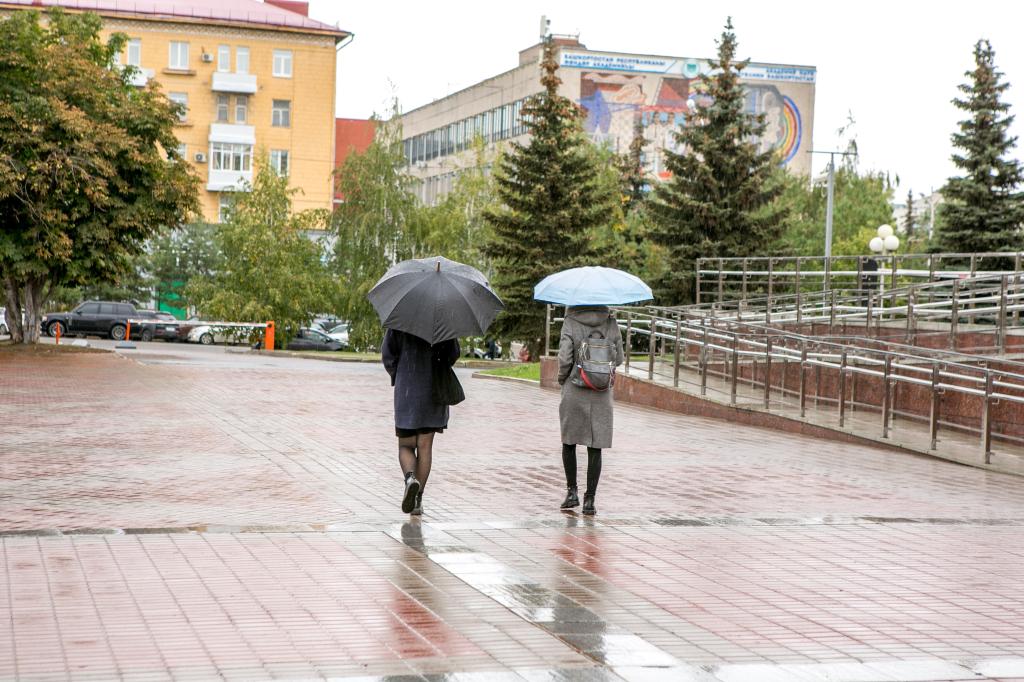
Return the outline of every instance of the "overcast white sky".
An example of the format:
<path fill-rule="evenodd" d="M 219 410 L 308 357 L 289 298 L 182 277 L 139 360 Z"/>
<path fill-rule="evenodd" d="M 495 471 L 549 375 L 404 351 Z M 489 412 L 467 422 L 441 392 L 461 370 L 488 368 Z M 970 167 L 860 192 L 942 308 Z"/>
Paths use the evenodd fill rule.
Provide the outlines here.
<path fill-rule="evenodd" d="M 977 0 L 970 2 L 887 0 L 852 0 L 842 3 L 800 0 L 654 3 L 595 0 L 488 2 L 461 0 L 381 2 L 350 2 L 311 0 L 310 17 L 337 24 L 357 35 L 339 54 L 337 116 L 359 118 L 385 110 L 391 97 L 396 95 L 405 111 L 517 66 L 519 50 L 537 42 L 540 15 L 549 16 L 553 33 L 577 33 L 589 49 L 701 58 L 712 57 L 727 14 L 733 17 L 741 57 L 758 61 L 817 66 L 814 149 L 837 149 L 836 130 L 853 111 L 863 167 L 900 175 L 900 200 L 910 187 L 917 193 L 939 188 L 952 172 L 950 135 L 961 115 L 950 102 L 972 65 L 972 45 L 983 36 L 994 43 L 997 65 L 1011 85 L 1006 98 L 1016 116 L 1014 135 L 1024 135 L 1024 3 L 1019 0 Z M 814 172 L 824 168 L 824 159 L 817 158 Z M 1013 155 L 1024 159 L 1020 146 Z"/>

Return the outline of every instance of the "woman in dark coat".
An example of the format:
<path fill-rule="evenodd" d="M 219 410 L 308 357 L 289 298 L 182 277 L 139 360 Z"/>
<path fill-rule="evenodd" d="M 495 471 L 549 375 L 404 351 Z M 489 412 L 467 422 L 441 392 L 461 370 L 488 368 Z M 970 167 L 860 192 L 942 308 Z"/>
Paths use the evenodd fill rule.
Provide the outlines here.
<path fill-rule="evenodd" d="M 598 336 L 612 343 L 614 347 L 613 361 L 616 367 L 623 362 L 623 345 L 620 330 L 613 314 L 607 306 L 580 306 L 568 308 L 562 328 L 558 358 L 558 382 L 561 386 L 560 421 L 563 446 L 562 457 L 569 493 L 560 508 L 569 509 L 579 505 L 577 482 L 576 444 L 587 446 L 588 454 L 587 489 L 584 496 L 582 513 L 589 515 L 596 514 L 595 497 L 602 466 L 602 449 L 611 447 L 613 428 L 613 387 L 601 392 L 582 386 L 578 386 L 569 380 L 575 366 L 581 345 L 586 339 Z"/>
<path fill-rule="evenodd" d="M 413 335 L 390 329 L 386 332 L 382 348 L 383 363 L 394 387 L 394 406 L 396 434 L 399 440 L 399 460 L 405 479 L 405 489 L 402 502 L 402 512 L 422 515 L 422 495 L 431 469 L 433 440 L 436 433 L 442 433 L 449 423 L 449 406 L 435 402 L 432 393 L 434 363 L 440 364 L 446 369 L 454 365 L 460 354 L 459 342 L 454 339 L 432 345 Z"/>

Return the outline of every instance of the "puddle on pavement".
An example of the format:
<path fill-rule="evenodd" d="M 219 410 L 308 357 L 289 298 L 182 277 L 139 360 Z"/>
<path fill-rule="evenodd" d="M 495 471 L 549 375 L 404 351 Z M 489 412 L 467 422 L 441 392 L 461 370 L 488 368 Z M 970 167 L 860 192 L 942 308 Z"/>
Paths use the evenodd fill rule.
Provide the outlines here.
<path fill-rule="evenodd" d="M 659 668 L 679 665 L 675 658 L 638 636 L 608 622 L 593 610 L 519 572 L 488 555 L 474 550 L 444 531 L 418 521 L 411 521 L 390 530 L 389 535 L 425 557 L 475 589 L 561 641 L 600 666 Z M 542 671 L 544 680 L 567 680 L 580 678 L 560 676 L 564 671 Z M 566 528 L 567 539 L 576 537 L 568 531 L 580 524 L 576 517 L 567 517 L 563 524 Z M 593 676 L 597 671 L 588 668 L 588 680 L 603 678 Z M 620 679 L 610 673 L 608 679 Z"/>

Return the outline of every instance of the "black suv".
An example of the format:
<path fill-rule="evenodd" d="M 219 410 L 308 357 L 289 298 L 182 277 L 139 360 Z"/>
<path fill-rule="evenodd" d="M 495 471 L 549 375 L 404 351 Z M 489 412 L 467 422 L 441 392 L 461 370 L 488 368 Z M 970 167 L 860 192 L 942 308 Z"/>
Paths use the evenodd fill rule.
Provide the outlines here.
<path fill-rule="evenodd" d="M 127 329 L 127 322 L 135 316 L 136 310 L 134 306 L 126 303 L 102 301 L 85 301 L 70 312 L 52 313 L 42 316 L 41 329 L 50 336 L 55 336 L 59 326 L 62 335 L 90 335 L 108 336 L 115 340 L 124 340 Z"/>
<path fill-rule="evenodd" d="M 139 338 L 143 341 L 150 341 L 154 339 L 162 339 L 168 341 L 178 341 L 178 320 L 172 315 L 164 311 L 137 309 L 132 319 L 132 338 Z"/>

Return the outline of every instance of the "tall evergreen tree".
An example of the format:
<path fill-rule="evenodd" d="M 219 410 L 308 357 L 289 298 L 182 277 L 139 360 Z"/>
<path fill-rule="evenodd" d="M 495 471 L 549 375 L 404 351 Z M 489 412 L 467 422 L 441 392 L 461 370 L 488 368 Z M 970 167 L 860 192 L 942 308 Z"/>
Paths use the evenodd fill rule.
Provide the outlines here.
<path fill-rule="evenodd" d="M 955 165 L 964 174 L 949 179 L 941 191 L 945 202 L 939 206 L 936 250 L 947 252 L 974 252 L 1018 250 L 1022 247 L 1021 230 L 1024 219 L 1024 197 L 1019 189 L 1024 178 L 1020 161 L 1008 157 L 1009 151 L 1015 147 L 1016 139 L 1007 133 L 1015 117 L 1008 114 L 1009 104 L 999 100 L 1009 85 L 1000 81 L 1003 74 L 996 70 L 993 48 L 987 40 L 979 40 L 974 49 L 975 69 L 965 74 L 971 81 L 958 86 L 965 98 L 954 98 L 953 104 L 968 114 L 951 138 L 958 151 L 952 158 Z"/>
<path fill-rule="evenodd" d="M 519 339 L 527 344 L 534 358 L 541 346 L 544 326 L 544 307 L 533 300 L 533 288 L 543 277 L 565 268 L 596 263 L 601 256 L 595 243 L 594 232 L 607 219 L 615 197 L 605 189 L 582 127 L 582 112 L 576 104 L 558 93 L 557 63 L 554 46 L 549 39 L 544 48 L 540 79 L 545 91 L 527 101 L 523 108 L 523 118 L 530 135 L 528 144 L 513 143 L 497 164 L 496 191 L 501 205 L 488 211 L 485 216 L 494 231 L 483 252 L 492 259 L 495 270 L 494 284 L 507 307 L 495 322 L 495 334 L 506 339 Z"/>
<path fill-rule="evenodd" d="M 713 99 L 709 105 L 690 112 L 684 125 L 674 134 L 681 148 L 680 152 L 665 151 L 666 167 L 672 174 L 671 179 L 657 186 L 651 207 L 656 221 L 650 236 L 668 250 L 669 267 L 656 285 L 661 304 L 681 304 L 693 300 L 694 260 L 700 256 L 746 256 L 763 255 L 773 248 L 784 227 L 786 208 L 775 200 L 783 190 L 783 172 L 774 151 L 759 152 L 758 141 L 765 128 L 764 116 L 747 113 L 745 106 L 745 91 L 739 79 L 748 61 L 736 61 L 737 42 L 730 17 L 718 42 L 718 59 L 711 63 L 712 75 L 707 78 L 707 94 Z"/>
<path fill-rule="evenodd" d="M 914 237 L 915 223 L 913 194 L 912 190 L 908 190 L 906 209 L 906 220 L 904 228 L 907 242 L 909 243 Z"/>
<path fill-rule="evenodd" d="M 647 142 L 645 137 L 641 120 L 638 117 L 634 124 L 633 136 L 627 153 L 622 155 L 620 163 L 625 198 L 624 207 L 627 212 L 640 206 L 646 196 L 648 181 L 643 163 L 643 148 Z"/>

